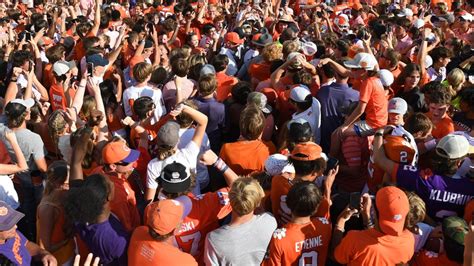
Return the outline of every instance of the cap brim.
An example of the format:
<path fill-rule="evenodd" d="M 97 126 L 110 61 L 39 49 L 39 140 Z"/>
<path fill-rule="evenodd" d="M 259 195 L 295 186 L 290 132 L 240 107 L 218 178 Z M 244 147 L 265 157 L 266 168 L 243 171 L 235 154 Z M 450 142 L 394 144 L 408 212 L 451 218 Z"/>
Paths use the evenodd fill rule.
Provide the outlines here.
<path fill-rule="evenodd" d="M 24 104 L 26 108 L 31 108 L 33 105 L 34 107 L 35 101 L 31 98 L 24 100 Z"/>
<path fill-rule="evenodd" d="M 161 184 L 165 192 L 172 193 L 177 193 L 184 192 L 190 188 L 191 184 L 191 177 L 188 177 L 187 179 L 179 183 L 170 183 L 163 180 L 161 180 L 160 184 Z M 161 179 L 161 176 L 158 178 Z"/>
<path fill-rule="evenodd" d="M 126 163 L 130 163 L 134 162 L 138 160 L 140 156 L 140 152 L 137 150 L 132 149 L 129 151 L 131 151 L 129 155 L 125 158 L 122 161 Z"/>
<path fill-rule="evenodd" d="M 13 213 L 10 214 L 10 218 L 3 221 L 1 226 L 0 227 L 0 231 L 5 231 L 9 230 L 15 226 L 25 215 L 22 213 L 15 210 L 10 207 L 9 206 L 8 211 Z"/>
<path fill-rule="evenodd" d="M 472 145 L 470 145 L 468 152 L 468 154 L 474 154 L 474 146 Z"/>
<path fill-rule="evenodd" d="M 403 115 L 407 112 L 403 112 L 400 110 L 394 109 L 390 109 L 389 108 L 388 113 L 392 113 L 401 114 Z"/>
<path fill-rule="evenodd" d="M 355 63 L 357 62 L 350 60 L 349 61 L 345 61 L 343 62 L 344 66 L 348 67 L 349 68 L 360 68 L 362 67 L 358 64 Z"/>
<path fill-rule="evenodd" d="M 270 105 L 266 104 L 265 107 L 261 108 L 261 111 L 267 114 L 271 113 L 272 111 L 272 107 Z"/>
<path fill-rule="evenodd" d="M 379 225 L 382 232 L 388 235 L 397 236 L 399 236 L 403 231 L 404 227 L 404 223 L 397 222 L 395 223 L 387 220 L 383 220 L 379 219 Z"/>

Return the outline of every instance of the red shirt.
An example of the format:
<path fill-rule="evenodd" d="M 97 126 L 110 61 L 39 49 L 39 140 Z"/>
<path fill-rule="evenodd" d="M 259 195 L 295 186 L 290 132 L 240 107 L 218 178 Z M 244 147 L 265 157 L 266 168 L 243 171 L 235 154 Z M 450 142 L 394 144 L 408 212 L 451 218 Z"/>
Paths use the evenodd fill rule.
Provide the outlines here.
<path fill-rule="evenodd" d="M 49 96 L 51 103 L 51 107 L 53 111 L 58 110 L 65 110 L 67 107 L 66 97 L 64 91 L 64 87 L 63 89 L 62 85 L 55 83 L 50 87 Z"/>

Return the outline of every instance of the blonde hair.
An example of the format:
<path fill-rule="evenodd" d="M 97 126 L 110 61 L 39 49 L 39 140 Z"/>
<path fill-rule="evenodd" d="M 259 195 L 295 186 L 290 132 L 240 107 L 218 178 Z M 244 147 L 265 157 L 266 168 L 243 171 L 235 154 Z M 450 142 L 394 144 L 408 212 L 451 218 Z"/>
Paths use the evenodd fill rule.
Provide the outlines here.
<path fill-rule="evenodd" d="M 67 122 L 63 115 L 63 111 L 61 110 L 55 110 L 50 116 L 48 120 L 48 127 L 49 133 L 54 145 L 55 151 L 58 156 L 60 153 L 58 147 L 59 137 L 63 135 L 65 131 L 67 124 Z"/>
<path fill-rule="evenodd" d="M 267 62 L 271 62 L 278 59 L 281 59 L 283 55 L 282 52 L 282 46 L 276 43 L 272 43 L 264 47 L 262 51 L 262 58 Z"/>
<path fill-rule="evenodd" d="M 460 88 L 465 81 L 466 80 L 465 77 L 464 73 L 461 69 L 457 68 L 455 68 L 449 72 L 447 76 L 447 80 L 450 86 L 450 88 L 454 94 L 453 97 L 460 89 Z"/>
<path fill-rule="evenodd" d="M 409 202 L 410 209 L 408 214 L 407 215 L 405 223 L 405 227 L 411 231 L 415 229 L 416 224 L 424 220 L 426 215 L 426 207 L 425 203 L 418 195 L 413 192 L 405 192 L 408 198 Z"/>
<path fill-rule="evenodd" d="M 246 177 L 242 177 L 234 181 L 230 190 L 229 195 L 230 204 L 237 215 L 242 216 L 251 213 L 260 205 L 261 201 L 265 195 L 263 190 L 258 181 L 248 176 Z"/>
<path fill-rule="evenodd" d="M 288 40 L 283 43 L 283 49 L 282 49 L 284 57 L 286 58 L 290 53 L 294 52 L 298 52 L 300 48 L 300 43 L 296 41 L 290 40 Z"/>

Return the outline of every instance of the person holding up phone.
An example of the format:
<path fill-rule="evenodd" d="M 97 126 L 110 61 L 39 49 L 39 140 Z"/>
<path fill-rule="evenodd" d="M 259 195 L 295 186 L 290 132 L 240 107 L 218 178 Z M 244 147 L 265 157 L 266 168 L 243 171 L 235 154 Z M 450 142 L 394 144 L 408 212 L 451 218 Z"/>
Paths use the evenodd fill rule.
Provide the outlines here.
<path fill-rule="evenodd" d="M 339 263 L 353 265 L 392 265 L 409 262 L 414 253 L 415 239 L 412 233 L 405 228 L 405 220 L 410 208 L 408 199 L 406 193 L 394 186 L 389 186 L 381 189 L 377 192 L 375 200 L 375 206 L 378 214 L 374 222 L 370 220 L 371 200 L 369 195 L 365 194 L 362 199 L 360 210 L 348 206 L 339 216 L 335 225 L 332 237 L 332 247 L 334 251 L 334 259 Z M 343 239 L 343 234 L 345 230 L 345 223 L 353 216 L 361 211 L 364 220 L 368 229 L 360 231 L 356 230 L 349 231 Z"/>

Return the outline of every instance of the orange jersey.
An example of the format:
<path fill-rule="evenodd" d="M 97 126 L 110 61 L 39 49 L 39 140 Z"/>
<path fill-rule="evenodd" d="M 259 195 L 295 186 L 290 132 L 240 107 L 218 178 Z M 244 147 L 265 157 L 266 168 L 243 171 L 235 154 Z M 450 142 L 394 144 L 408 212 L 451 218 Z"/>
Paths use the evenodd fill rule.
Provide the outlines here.
<path fill-rule="evenodd" d="M 275 230 L 269 248 L 270 257 L 264 260 L 263 265 L 325 265 L 326 260 L 331 239 L 332 228 L 331 224 L 326 218 L 318 217 L 313 217 L 310 223 L 302 224 L 288 223 L 283 228 Z"/>
<path fill-rule="evenodd" d="M 223 188 L 215 192 L 211 192 L 196 196 L 189 193 L 188 198 L 190 199 L 192 208 L 188 215 L 184 218 L 181 224 L 181 227 L 175 236 L 175 245 L 179 247 L 182 251 L 189 253 L 194 256 L 198 262 L 201 262 L 204 249 L 204 245 L 206 236 L 209 232 L 220 227 L 218 221 L 228 215 L 232 210 L 228 197 L 229 188 Z M 145 217 L 145 225 L 147 222 L 147 217 Z M 148 213 L 147 208 L 144 214 Z"/>
<path fill-rule="evenodd" d="M 286 203 L 286 198 L 289 191 L 292 185 L 292 181 L 282 175 L 272 177 L 272 184 L 270 193 L 272 212 L 279 225 L 283 225 L 287 223 L 291 220 L 291 211 Z M 321 216 L 329 218 L 329 204 L 328 200 L 324 198 L 321 202 L 315 215 L 316 216 Z"/>
<path fill-rule="evenodd" d="M 136 199 L 134 190 L 131 187 L 127 179 L 118 176 L 117 173 L 107 172 L 104 171 L 103 167 L 98 167 L 92 171 L 93 173 L 102 175 L 108 177 L 110 181 L 114 184 L 114 197 L 110 203 L 111 210 L 121 222 L 127 232 L 131 232 L 140 225 L 141 221 L 139 213 L 137 207 Z"/>
<path fill-rule="evenodd" d="M 222 219 L 232 211 L 228 197 L 229 188 L 224 188 L 217 191 L 195 196 L 191 194 L 188 195 L 192 202 L 192 210 L 183 221 L 180 229 L 175 237 L 177 243 L 180 249 L 194 256 L 198 262 L 202 261 L 202 257 L 204 249 L 204 244 L 207 233 L 220 227 L 218 220 Z"/>
<path fill-rule="evenodd" d="M 400 136 L 394 135 L 385 135 L 383 144 L 385 153 L 388 158 L 393 161 L 398 163 L 402 163 L 414 165 L 417 161 L 417 157 L 418 157 L 416 145 L 415 143 L 410 143 L 410 139 L 405 135 Z M 374 155 L 371 150 L 371 154 L 368 166 L 369 178 L 367 183 L 371 191 L 375 192 L 380 185 L 382 185 L 383 179 L 385 172 L 379 166 L 374 163 Z"/>
<path fill-rule="evenodd" d="M 174 14 L 174 5 L 170 5 L 172 6 L 159 6 L 157 9 L 158 13 L 159 13 L 165 18 Z"/>

